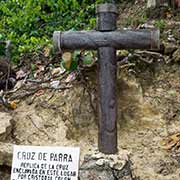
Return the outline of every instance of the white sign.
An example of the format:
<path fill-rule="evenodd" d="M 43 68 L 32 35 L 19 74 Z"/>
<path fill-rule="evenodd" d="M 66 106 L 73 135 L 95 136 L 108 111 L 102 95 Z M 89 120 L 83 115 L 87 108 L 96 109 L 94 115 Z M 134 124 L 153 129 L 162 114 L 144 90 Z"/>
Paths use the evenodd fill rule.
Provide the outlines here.
<path fill-rule="evenodd" d="M 78 178 L 79 160 L 80 150 L 79 148 L 59 147 L 54 147 L 32 146 L 14 146 L 13 159 L 11 175 L 11 180 L 77 180 Z"/>

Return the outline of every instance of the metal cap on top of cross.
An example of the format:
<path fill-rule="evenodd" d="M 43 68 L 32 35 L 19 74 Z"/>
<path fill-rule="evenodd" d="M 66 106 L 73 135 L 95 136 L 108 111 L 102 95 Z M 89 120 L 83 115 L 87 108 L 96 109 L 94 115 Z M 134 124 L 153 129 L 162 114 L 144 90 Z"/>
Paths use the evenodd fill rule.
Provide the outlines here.
<path fill-rule="evenodd" d="M 98 50 L 98 58 L 99 70 L 98 68 L 99 90 L 99 122 L 98 143 L 99 151 L 106 154 L 114 154 L 118 152 L 117 145 L 117 111 L 116 88 L 116 71 L 117 67 L 116 58 L 116 49 L 158 49 L 160 44 L 159 39 L 159 30 L 152 30 L 147 29 L 141 30 L 122 30 L 118 31 L 116 30 L 117 14 L 117 8 L 115 4 L 111 3 L 105 3 L 97 6 L 97 31 L 71 31 L 65 32 L 55 31 L 53 35 L 53 41 L 55 50 L 75 50 L 79 49 L 88 50 Z"/>

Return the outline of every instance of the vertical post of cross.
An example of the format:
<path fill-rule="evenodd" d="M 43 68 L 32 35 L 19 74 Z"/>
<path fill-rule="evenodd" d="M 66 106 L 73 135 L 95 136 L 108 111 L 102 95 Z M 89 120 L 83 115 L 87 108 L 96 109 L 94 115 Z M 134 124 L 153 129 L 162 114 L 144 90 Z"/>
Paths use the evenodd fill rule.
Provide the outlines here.
<path fill-rule="evenodd" d="M 98 78 L 100 83 L 99 84 L 99 120 L 99 125 L 98 146 L 100 151 L 106 154 L 115 154 L 117 151 L 117 113 L 116 90 L 116 71 L 117 67 L 116 60 L 116 49 L 113 47 L 99 47 L 98 49 L 99 71 Z M 102 4 L 98 6 L 97 7 L 97 30 L 104 32 L 105 31 L 107 32 L 116 30 L 117 10 L 115 4 L 108 3 L 106 4 Z"/>

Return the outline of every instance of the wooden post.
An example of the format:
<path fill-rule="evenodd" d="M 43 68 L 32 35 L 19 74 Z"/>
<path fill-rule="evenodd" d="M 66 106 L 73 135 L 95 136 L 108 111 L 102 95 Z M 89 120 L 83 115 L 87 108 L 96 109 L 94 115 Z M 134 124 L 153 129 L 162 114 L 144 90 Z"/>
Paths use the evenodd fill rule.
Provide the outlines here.
<path fill-rule="evenodd" d="M 53 39 L 54 47 L 56 51 L 67 50 L 74 50 L 78 49 L 89 50 L 91 49 L 98 50 L 99 76 L 99 102 L 99 129 L 98 146 L 100 151 L 106 154 L 115 154 L 117 151 L 117 127 L 116 123 L 117 117 L 116 87 L 116 49 L 155 49 L 159 48 L 159 30 L 126 30 L 116 31 L 116 24 L 117 10 L 115 4 L 102 4 L 97 7 L 97 27 L 98 31 L 62 32 L 56 31 L 53 35 Z"/>
<path fill-rule="evenodd" d="M 142 29 L 140 30 L 122 30 L 106 32 L 92 31 L 77 31 L 79 32 L 73 31 L 64 32 L 56 31 L 54 32 L 53 37 L 54 49 L 57 51 L 61 49 L 68 50 L 76 50 L 80 49 L 87 50 L 96 50 L 100 47 L 113 47 L 116 49 L 151 49 L 151 50 L 159 48 L 159 30 L 147 29 Z"/>
<path fill-rule="evenodd" d="M 117 122 L 116 124 L 117 116 L 117 112 L 116 89 L 116 71 L 117 67 L 116 58 L 116 50 L 114 47 L 108 46 L 110 47 L 99 47 L 98 49 L 99 71 L 99 98 L 100 96 L 99 103 L 99 130 L 98 143 L 99 151 L 100 151 L 106 154 L 115 154 L 117 151 Z M 105 4 L 97 7 L 97 30 L 102 31 L 100 32 L 108 31 L 108 32 L 116 30 L 116 26 L 117 12 L 116 6 L 113 4 Z"/>

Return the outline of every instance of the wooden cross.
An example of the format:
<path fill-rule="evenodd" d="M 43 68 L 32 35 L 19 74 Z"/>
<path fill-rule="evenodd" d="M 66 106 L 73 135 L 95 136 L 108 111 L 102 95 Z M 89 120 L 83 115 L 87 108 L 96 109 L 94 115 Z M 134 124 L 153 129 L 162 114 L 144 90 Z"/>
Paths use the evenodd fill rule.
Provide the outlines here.
<path fill-rule="evenodd" d="M 98 52 L 99 74 L 98 72 L 99 80 L 99 94 L 100 98 L 99 102 L 99 121 L 98 146 L 100 151 L 106 154 L 114 154 L 118 151 L 117 146 L 117 108 L 116 85 L 116 72 L 117 67 L 116 56 L 116 49 L 155 49 L 159 48 L 159 30 L 126 30 L 116 31 L 117 9 L 115 5 L 110 3 L 106 3 L 97 6 L 97 27 L 98 31 L 74 31 L 65 32 L 55 31 L 53 35 L 53 42 L 55 50 L 75 50 L 79 49 L 88 50 L 97 50 Z"/>

